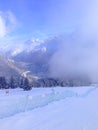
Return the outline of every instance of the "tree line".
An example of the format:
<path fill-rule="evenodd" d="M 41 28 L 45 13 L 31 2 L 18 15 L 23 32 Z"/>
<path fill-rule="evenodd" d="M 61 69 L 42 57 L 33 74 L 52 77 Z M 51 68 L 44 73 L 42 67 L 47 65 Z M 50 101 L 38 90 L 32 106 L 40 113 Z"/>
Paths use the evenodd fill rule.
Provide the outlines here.
<path fill-rule="evenodd" d="M 29 78 L 20 77 L 16 77 L 18 78 L 11 76 L 11 77 L 8 81 L 5 77 L 1 76 L 3 77 L 0 77 L 0 89 L 10 89 L 8 88 L 14 89 L 20 87 L 18 88 L 23 88 L 25 90 L 30 90 L 31 89 L 31 85 L 28 79 Z"/>
<path fill-rule="evenodd" d="M 12 77 L 8 80 L 7 81 L 5 77 L 0 77 L 0 89 L 5 89 L 12 88 L 10 89 L 19 88 L 23 88 L 25 90 L 31 90 L 33 86 L 34 87 L 54 87 L 58 86 L 65 87 L 71 86 L 69 87 L 78 86 L 89 86 L 91 83 L 89 79 L 85 77 L 81 78 L 83 77 L 79 78 L 80 77 L 72 78 L 59 79 L 49 78 L 41 78 L 37 80 L 32 80 L 32 82 L 29 82 L 28 78 L 24 77 L 16 77 L 10 76 Z"/>

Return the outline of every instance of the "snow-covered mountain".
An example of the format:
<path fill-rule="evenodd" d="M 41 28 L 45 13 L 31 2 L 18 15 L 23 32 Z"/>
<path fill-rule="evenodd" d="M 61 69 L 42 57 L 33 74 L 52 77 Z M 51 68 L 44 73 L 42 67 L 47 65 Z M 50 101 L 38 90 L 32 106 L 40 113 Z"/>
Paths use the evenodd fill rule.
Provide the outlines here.
<path fill-rule="evenodd" d="M 78 81 L 82 81 L 80 80 L 83 79 L 83 84 L 84 82 L 83 76 L 85 78 L 88 84 L 88 82 L 89 76 L 85 73 L 74 73 L 65 75 L 66 71 L 65 65 L 62 67 L 65 69 L 64 72 L 64 74 L 62 70 L 63 75 L 65 76 L 62 76 L 56 77 L 51 74 L 51 65 L 55 67 L 55 68 L 52 69 L 54 74 L 56 70 L 57 71 L 58 71 L 55 66 L 57 66 L 56 61 L 54 65 L 53 63 L 51 64 L 52 58 L 53 60 L 57 61 L 59 60 L 61 62 L 62 60 L 60 55 L 58 60 L 58 56 L 54 55 L 57 54 L 58 54 L 59 50 L 67 51 L 67 47 L 64 49 L 62 49 L 65 42 L 66 44 L 68 40 L 69 41 L 69 38 L 67 38 L 62 36 L 58 36 L 56 37 L 50 38 L 43 41 L 38 39 L 28 40 L 26 41 L 22 44 L 20 44 L 12 48 L 7 52 L 6 50 L 5 55 L 7 55 L 13 61 L 16 68 L 18 63 L 18 66 L 21 66 L 22 69 L 19 67 L 18 68 L 20 72 L 20 74 L 22 70 L 24 70 L 23 74 L 27 74 L 27 72 L 29 72 L 28 74 L 33 77 L 36 76 L 42 79 L 42 83 L 43 82 L 43 78 L 57 78 L 55 79 L 62 78 L 59 80 L 64 80 L 65 83 L 66 79 L 73 81 L 73 77 L 75 77 L 76 81 L 73 82 L 76 82 L 78 78 Z M 65 55 L 68 53 L 64 53 L 64 57 L 68 58 L 68 55 Z M 74 39 L 70 39 L 70 42 L 72 40 L 73 42 L 73 46 L 75 45 L 73 40 Z M 23 66 L 21 65 L 21 62 L 26 65 Z M 70 46 L 68 43 L 67 46 Z M 56 60 L 55 60 L 55 56 L 56 56 Z M 63 63 L 66 61 L 64 60 L 65 61 L 61 63 Z M 75 57 L 76 59 L 78 58 L 76 57 Z M 73 49 L 72 47 L 71 49 Z M 49 81 L 50 83 L 50 80 Z"/>
<path fill-rule="evenodd" d="M 32 74 L 34 74 L 43 75 L 43 72 L 45 76 L 47 73 L 48 75 L 49 67 L 49 62 L 54 53 L 56 52 L 59 47 L 59 46 L 61 43 L 59 42 L 59 38 L 57 37 L 53 37 L 55 38 L 50 38 L 44 41 L 37 39 L 31 39 L 26 41 L 22 44 L 18 44 L 12 47 L 11 47 L 10 51 L 8 48 L 8 52 L 6 49 L 4 53 L 4 54 L 8 56 L 12 59 L 17 62 L 23 62 L 27 64 L 27 66 L 28 70 L 32 72 Z"/>
<path fill-rule="evenodd" d="M 17 57 L 17 55 L 21 55 L 19 54 L 26 52 L 24 53 L 29 53 L 38 51 L 45 52 L 48 50 L 48 52 L 51 51 L 49 52 L 54 52 L 58 47 L 58 45 L 59 47 L 61 43 L 60 39 L 61 41 L 60 37 L 52 37 L 54 38 L 49 38 L 45 40 L 35 39 L 29 39 L 22 43 L 14 44 L 15 43 L 11 44 L 7 44 L 0 46 L 0 52 L 2 52 L 13 57 Z"/>
<path fill-rule="evenodd" d="M 13 57 L 18 55 L 19 54 L 23 52 L 28 52 L 28 53 L 33 51 L 37 51 L 37 50 L 41 49 L 40 46 L 43 42 L 42 40 L 36 39 L 28 39 L 30 40 L 26 40 L 25 42 L 12 46 L 14 45 L 9 45 L 13 47 L 9 47 L 9 48 L 10 49 L 6 50 L 6 53 Z"/>
<path fill-rule="evenodd" d="M 21 74 L 25 71 L 25 67 L 22 66 L 24 66 L 23 63 L 18 63 L 13 60 L 8 58 L 5 56 L 1 54 L 0 55 L 0 76 L 5 76 L 6 78 L 10 78 L 12 76 L 21 76 Z"/>
<path fill-rule="evenodd" d="M 30 72 L 30 74 L 40 76 L 44 76 L 44 77 L 49 75 L 49 62 L 51 58 L 57 49 L 58 49 L 59 45 L 59 41 L 57 37 L 53 37 L 55 38 L 50 38 L 44 41 L 37 39 L 32 39 L 28 40 L 21 44 L 17 44 L 17 45 L 13 43 L 13 45 L 9 44 L 10 45 L 6 44 L 4 46 L 0 46 L 1 49 L 0 54 L 0 75 L 3 76 L 9 77 L 13 75 L 15 76 L 24 74 L 26 72 Z"/>

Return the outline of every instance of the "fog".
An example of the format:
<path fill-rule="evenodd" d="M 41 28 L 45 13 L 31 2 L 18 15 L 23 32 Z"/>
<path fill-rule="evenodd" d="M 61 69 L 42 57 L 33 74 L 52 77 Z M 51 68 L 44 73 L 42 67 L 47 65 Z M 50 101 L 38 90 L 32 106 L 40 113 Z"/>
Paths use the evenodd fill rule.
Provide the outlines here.
<path fill-rule="evenodd" d="M 92 0 L 88 1 L 83 1 L 85 5 L 81 5 L 79 4 L 80 7 L 76 9 L 74 13 L 74 16 L 76 11 L 79 12 L 78 16 L 80 15 L 77 20 L 78 20 L 78 23 L 75 24 L 74 29 L 70 34 L 65 35 L 61 36 L 61 41 L 59 49 L 53 56 L 50 62 L 50 72 L 53 77 L 64 77 L 70 75 L 79 75 L 83 74 L 88 76 L 94 81 L 98 81 L 98 1 L 96 0 Z M 72 17 L 72 14 L 71 16 L 69 12 L 69 17 Z M 71 22 L 70 20 L 69 22 Z M 73 5 L 74 7 L 74 4 Z"/>

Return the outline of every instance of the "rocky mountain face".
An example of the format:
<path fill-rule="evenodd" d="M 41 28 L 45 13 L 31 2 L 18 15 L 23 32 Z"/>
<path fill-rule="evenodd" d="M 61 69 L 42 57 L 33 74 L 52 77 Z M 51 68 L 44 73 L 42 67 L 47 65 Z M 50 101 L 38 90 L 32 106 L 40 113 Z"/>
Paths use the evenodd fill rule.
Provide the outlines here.
<path fill-rule="evenodd" d="M 0 54 L 0 76 L 6 76 L 4 77 L 8 78 L 12 76 L 20 76 L 27 77 L 31 80 L 33 79 L 35 80 L 40 78 L 41 77 L 48 77 L 49 65 L 49 60 L 57 48 L 56 49 L 53 45 L 53 43 L 56 43 L 56 38 L 52 39 L 50 39 L 44 42 L 42 41 L 37 40 L 39 39 L 34 40 L 30 40 L 26 41 L 23 45 L 20 46 L 16 45 L 9 50 L 4 50 L 2 54 Z M 8 48 L 10 48 L 9 46 Z"/>
<path fill-rule="evenodd" d="M 60 39 L 55 37 L 56 38 L 52 38 L 45 41 L 41 41 L 37 40 L 33 41 L 33 42 L 29 40 L 27 41 L 26 41 L 24 49 L 20 52 L 14 55 L 11 55 L 11 54 L 15 53 L 15 50 L 12 50 L 14 51 L 10 53 L 10 59 L 11 58 L 16 61 L 19 62 L 23 62 L 27 64 L 27 67 L 30 72 L 34 75 L 41 76 L 45 77 L 45 76 L 49 75 L 49 66 L 50 60 L 53 55 L 58 49 L 61 44 L 60 41 Z M 36 43 L 36 47 L 35 45 Z M 16 49 L 17 51 L 17 48 Z"/>
<path fill-rule="evenodd" d="M 1 54 L 0 55 L 0 76 L 5 76 L 3 77 L 10 78 L 12 76 L 13 76 L 17 77 L 22 75 L 22 74 L 25 70 L 24 64 L 22 63 L 18 63 L 13 60 L 12 60 Z"/>

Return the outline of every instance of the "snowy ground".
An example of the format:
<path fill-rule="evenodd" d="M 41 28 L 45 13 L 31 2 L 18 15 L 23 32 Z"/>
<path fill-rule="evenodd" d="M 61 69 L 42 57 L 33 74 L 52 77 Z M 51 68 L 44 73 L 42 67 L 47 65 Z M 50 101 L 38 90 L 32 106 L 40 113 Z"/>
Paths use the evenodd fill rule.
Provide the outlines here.
<path fill-rule="evenodd" d="M 8 94 L 5 93 L 5 90 L 0 90 L 0 130 L 98 130 L 98 87 L 93 86 L 95 87 L 81 87 L 63 88 L 59 87 L 55 88 L 35 88 L 30 91 L 27 92 L 22 90 L 23 89 L 10 90 L 10 93 Z"/>

